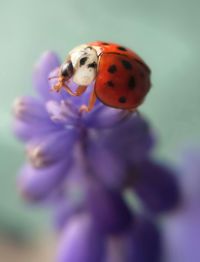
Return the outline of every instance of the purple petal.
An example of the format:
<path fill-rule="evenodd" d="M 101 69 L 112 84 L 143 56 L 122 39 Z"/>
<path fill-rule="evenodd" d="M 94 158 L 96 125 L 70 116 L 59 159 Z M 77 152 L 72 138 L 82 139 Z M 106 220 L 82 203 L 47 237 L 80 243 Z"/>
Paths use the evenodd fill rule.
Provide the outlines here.
<path fill-rule="evenodd" d="M 138 222 L 137 220 L 133 228 L 130 238 L 130 258 L 128 261 L 149 262 L 159 262 L 161 257 L 161 238 L 160 233 L 158 229 L 153 222 L 149 221 L 148 220 L 141 217 L 138 217 Z"/>
<path fill-rule="evenodd" d="M 186 202 L 183 204 L 190 206 L 199 206 L 200 190 L 200 148 L 190 148 L 183 152 L 181 158 L 181 162 L 179 165 L 179 170 L 181 174 L 179 177 L 183 193 L 184 202 Z"/>
<path fill-rule="evenodd" d="M 126 121 L 124 121 L 113 130 L 104 138 L 104 142 L 105 146 L 115 153 L 119 155 L 119 158 L 126 159 L 132 163 L 134 161 L 140 161 L 146 157 L 151 149 L 154 143 L 154 139 L 148 123 L 144 119 L 136 115 L 134 115 Z"/>
<path fill-rule="evenodd" d="M 98 232 L 90 218 L 86 215 L 80 215 L 82 216 L 77 216 L 71 219 L 71 222 L 69 222 L 62 236 L 58 252 L 58 256 L 57 261 L 60 262 L 102 262 L 104 255 L 104 240 L 100 233 Z"/>
<path fill-rule="evenodd" d="M 165 257 L 166 261 L 175 262 L 181 262 L 200 261 L 200 250 L 199 246 L 200 240 L 200 204 L 199 200 L 200 194 L 200 152 L 199 148 L 191 148 L 184 152 L 181 157 L 181 162 L 179 166 L 181 173 L 178 177 L 179 181 L 181 185 L 183 200 L 182 204 L 176 212 L 167 217 L 165 221 L 163 233 L 164 237 L 164 243 Z"/>
<path fill-rule="evenodd" d="M 161 254 L 161 241 L 160 234 L 156 226 L 151 222 L 147 220 L 142 217 L 137 217 L 132 230 L 125 234 L 120 236 L 112 237 L 111 238 L 108 243 L 108 252 L 106 262 L 159 262 Z"/>
<path fill-rule="evenodd" d="M 46 167 L 60 160 L 61 159 L 66 161 L 67 162 L 71 161 L 72 151 L 72 149 L 78 137 L 78 130 L 74 128 L 70 128 L 72 129 L 67 129 L 55 132 L 52 133 L 47 135 L 47 134 L 43 136 L 37 137 L 29 142 L 26 148 L 27 154 L 29 159 L 33 166 L 38 167 Z"/>
<path fill-rule="evenodd" d="M 124 186 L 126 178 L 127 173 L 127 169 L 126 162 L 124 161 L 113 153 L 106 149 L 100 142 L 96 143 L 93 143 L 88 145 L 87 156 L 90 166 L 93 172 L 104 184 L 110 188 L 117 189 L 121 188 Z"/>
<path fill-rule="evenodd" d="M 55 228 L 59 231 L 63 230 L 69 220 L 74 216 L 83 211 L 83 208 L 81 204 L 76 202 L 75 200 L 70 199 L 66 197 L 64 197 L 58 201 L 55 208 L 54 221 Z"/>
<path fill-rule="evenodd" d="M 91 130 L 88 135 L 87 143 L 87 147 L 86 151 L 89 164 L 94 173 L 108 186 L 114 188 L 118 188 L 124 186 L 127 181 L 128 173 L 128 169 L 130 165 L 132 166 L 134 162 L 138 162 L 147 157 L 151 148 L 153 144 L 153 140 L 152 135 L 147 124 L 144 120 L 136 115 L 122 122 L 111 129 Z"/>
<path fill-rule="evenodd" d="M 52 99 L 59 100 L 61 97 L 59 93 L 53 92 L 50 91 L 50 86 L 48 78 L 51 71 L 53 70 L 60 65 L 60 62 L 57 55 L 55 53 L 48 51 L 41 56 L 37 64 L 35 65 L 33 73 L 33 84 L 36 89 L 43 99 L 48 100 L 48 99 Z"/>
<path fill-rule="evenodd" d="M 127 110 L 122 110 L 111 108 L 102 104 L 103 103 L 99 103 L 92 111 L 86 114 L 83 114 L 83 120 L 86 125 L 90 128 L 107 128 L 112 127 L 118 124 L 122 121 L 124 120 L 132 114 Z"/>
<path fill-rule="evenodd" d="M 64 180 L 66 176 L 71 163 L 70 161 L 61 161 L 45 168 L 35 168 L 30 165 L 26 165 L 21 171 L 18 181 L 19 190 L 26 200 L 33 201 L 33 202 L 42 200 L 44 199 L 55 190 L 56 190 L 58 186 Z"/>
<path fill-rule="evenodd" d="M 160 212 L 168 211 L 174 208 L 178 205 L 180 198 L 180 192 L 178 186 L 176 177 L 174 173 L 170 169 L 165 166 L 149 161 L 145 161 L 139 164 L 132 175 L 137 177 L 134 178 L 134 186 L 133 184 L 134 189 L 142 201 L 145 206 L 146 207 L 153 212 L 157 213 Z"/>
<path fill-rule="evenodd" d="M 138 162 L 144 159 L 148 156 L 151 149 L 154 143 L 154 140 L 148 124 L 147 122 L 137 115 L 133 115 L 133 116 L 122 122 L 111 129 L 102 129 L 95 132 L 92 130 L 87 142 L 88 146 L 88 152 L 97 150 L 99 151 L 102 147 L 105 151 L 107 150 L 108 152 L 122 161 L 128 166 L 134 162 Z M 104 164 L 102 161 L 99 166 Z M 97 149 L 92 150 L 96 147 Z"/>
<path fill-rule="evenodd" d="M 75 149 L 73 163 L 68 172 L 67 177 L 64 184 L 62 186 L 61 184 L 61 189 L 57 192 L 57 196 L 55 200 L 52 204 L 54 211 L 54 222 L 55 228 L 59 231 L 61 231 L 72 216 L 82 212 L 85 210 L 85 203 L 83 186 L 85 183 L 85 179 L 87 176 L 86 172 L 84 168 L 85 163 L 82 163 L 79 158 L 79 153 Z"/>
<path fill-rule="evenodd" d="M 43 103 L 40 100 L 33 97 L 25 96 L 27 97 L 24 97 L 16 98 L 13 105 L 13 113 L 16 118 L 25 122 L 30 120 L 28 119 L 34 119 L 34 120 L 36 123 L 42 119 L 43 121 L 47 121 L 48 117 L 48 114 Z"/>
<path fill-rule="evenodd" d="M 122 232 L 128 228 L 132 222 L 133 216 L 131 211 L 126 204 L 119 192 L 109 190 L 101 184 L 93 181 L 89 182 L 86 194 L 86 202 L 89 211 L 97 226 L 102 232 L 112 234 L 118 233 Z"/>
<path fill-rule="evenodd" d="M 200 250 L 199 246 L 200 240 L 200 211 L 199 206 L 198 208 L 186 209 L 180 209 L 165 220 L 164 228 L 163 232 L 165 257 L 165 261 L 176 262 L 196 262 L 200 261 Z"/>
<path fill-rule="evenodd" d="M 71 101 L 69 99 L 67 100 L 63 100 L 59 101 L 49 100 L 46 104 L 46 108 L 50 118 L 54 123 L 56 123 L 64 125 L 78 125 L 80 120 L 79 112 L 77 107 L 73 105 Z"/>
<path fill-rule="evenodd" d="M 21 140 L 27 142 L 25 141 L 29 141 L 34 138 L 38 136 L 40 136 L 54 132 L 58 131 L 58 127 L 52 124 L 48 125 L 44 122 L 40 122 L 42 123 L 39 125 L 35 125 L 35 123 L 30 120 L 30 122 L 24 122 L 15 119 L 12 124 L 12 128 L 15 135 Z"/>
<path fill-rule="evenodd" d="M 129 262 L 129 255 L 128 257 L 129 251 L 129 242 L 127 245 L 128 240 L 127 239 L 127 234 L 122 234 L 118 235 L 110 236 L 107 241 L 106 259 L 105 262 Z M 135 260 L 130 260 L 130 262 L 134 261 Z"/>
<path fill-rule="evenodd" d="M 50 120 L 47 112 L 43 104 L 38 100 L 32 97 L 23 97 L 17 99 L 14 104 L 13 111 L 15 118 L 13 122 L 13 130 L 16 135 L 17 136 L 22 140 L 26 141 L 36 136 L 49 133 L 53 131 L 57 130 L 58 127 Z"/>

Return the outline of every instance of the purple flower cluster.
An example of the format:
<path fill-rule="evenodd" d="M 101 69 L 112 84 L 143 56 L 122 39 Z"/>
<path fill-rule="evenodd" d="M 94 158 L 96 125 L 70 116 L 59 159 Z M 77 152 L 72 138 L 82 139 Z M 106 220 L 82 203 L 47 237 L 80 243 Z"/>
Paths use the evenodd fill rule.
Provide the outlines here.
<path fill-rule="evenodd" d="M 32 202 L 42 202 L 47 204 L 51 203 L 51 207 L 54 213 L 55 224 L 61 235 L 57 262 L 156 262 L 160 261 L 161 245 L 161 239 L 157 223 L 157 219 L 163 214 L 176 206 L 179 199 L 179 192 L 174 174 L 169 168 L 153 160 L 150 154 L 155 144 L 155 140 L 148 122 L 137 113 L 133 114 L 123 110 L 108 108 L 98 101 L 90 113 L 79 112 L 80 105 L 86 104 L 93 85 L 89 86 L 86 92 L 80 97 L 71 97 L 64 91 L 55 94 L 49 90 L 56 80 L 48 81 L 48 77 L 56 74 L 60 63 L 55 53 L 47 52 L 41 58 L 35 67 L 33 77 L 33 85 L 39 94 L 39 98 L 29 97 L 24 97 L 17 99 L 14 105 L 14 132 L 26 145 L 27 164 L 22 168 L 18 181 L 19 189 L 24 198 Z M 77 87 L 71 80 L 70 86 L 74 91 Z"/>

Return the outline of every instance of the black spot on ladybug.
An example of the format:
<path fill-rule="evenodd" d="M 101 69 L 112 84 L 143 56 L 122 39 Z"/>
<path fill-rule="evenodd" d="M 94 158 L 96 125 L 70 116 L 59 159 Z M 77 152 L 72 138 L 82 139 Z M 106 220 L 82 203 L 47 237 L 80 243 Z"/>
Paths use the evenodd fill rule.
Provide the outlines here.
<path fill-rule="evenodd" d="M 97 63 L 95 62 L 91 62 L 93 63 L 88 64 L 88 68 L 96 68 L 97 67 Z"/>
<path fill-rule="evenodd" d="M 132 65 L 129 61 L 125 60 L 121 60 L 121 62 L 125 69 L 130 70 L 132 69 Z"/>
<path fill-rule="evenodd" d="M 107 86 L 110 87 L 114 87 L 115 86 L 113 82 L 114 81 L 109 80 L 107 83 Z"/>
<path fill-rule="evenodd" d="M 115 66 L 114 64 L 112 65 L 108 68 L 108 72 L 112 74 L 116 72 L 117 70 L 116 64 Z"/>
<path fill-rule="evenodd" d="M 88 58 L 86 57 L 84 57 L 80 59 L 80 66 L 83 66 L 86 62 Z"/>
<path fill-rule="evenodd" d="M 136 85 L 135 81 L 135 77 L 133 76 L 132 75 L 129 79 L 128 83 L 128 87 L 131 91 L 132 90 L 135 88 L 135 83 Z"/>
<path fill-rule="evenodd" d="M 127 49 L 126 48 L 122 46 L 118 46 L 118 50 L 123 51 L 127 51 Z"/>
<path fill-rule="evenodd" d="M 100 43 L 103 45 L 109 45 L 109 43 L 105 42 Z"/>
<path fill-rule="evenodd" d="M 126 103 L 127 100 L 126 97 L 122 96 L 117 100 L 121 103 Z"/>

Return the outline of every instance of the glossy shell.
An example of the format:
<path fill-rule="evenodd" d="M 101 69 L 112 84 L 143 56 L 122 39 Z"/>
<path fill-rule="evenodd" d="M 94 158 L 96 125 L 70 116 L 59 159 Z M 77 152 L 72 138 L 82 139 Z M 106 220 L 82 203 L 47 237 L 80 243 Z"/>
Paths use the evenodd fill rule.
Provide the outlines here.
<path fill-rule="evenodd" d="M 95 85 L 95 92 L 98 99 L 108 106 L 117 108 L 126 109 L 133 109 L 140 105 L 143 101 L 151 86 L 150 81 L 150 70 L 143 60 L 133 51 L 125 47 L 121 46 L 117 44 L 100 42 L 94 42 L 87 44 L 95 48 L 99 54 L 99 61 L 98 68 Z"/>

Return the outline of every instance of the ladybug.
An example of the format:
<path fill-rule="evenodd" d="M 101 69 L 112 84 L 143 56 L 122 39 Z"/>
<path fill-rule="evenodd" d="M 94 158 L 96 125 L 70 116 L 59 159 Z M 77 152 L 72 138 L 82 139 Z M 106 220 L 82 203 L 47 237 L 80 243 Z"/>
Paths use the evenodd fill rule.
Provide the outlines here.
<path fill-rule="evenodd" d="M 110 107 L 134 111 L 143 101 L 150 88 L 150 69 L 138 55 L 130 49 L 117 44 L 98 41 L 78 46 L 71 51 L 70 51 L 65 61 L 60 67 L 59 71 L 57 84 L 52 89 L 57 92 L 64 88 L 71 96 L 81 96 L 92 82 L 95 81 L 94 87 L 90 96 L 88 106 L 84 105 L 81 106 L 80 111 L 91 111 L 95 104 L 97 98 L 104 104 Z M 74 93 L 66 84 L 71 77 L 78 86 L 77 90 Z"/>

